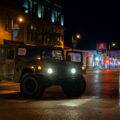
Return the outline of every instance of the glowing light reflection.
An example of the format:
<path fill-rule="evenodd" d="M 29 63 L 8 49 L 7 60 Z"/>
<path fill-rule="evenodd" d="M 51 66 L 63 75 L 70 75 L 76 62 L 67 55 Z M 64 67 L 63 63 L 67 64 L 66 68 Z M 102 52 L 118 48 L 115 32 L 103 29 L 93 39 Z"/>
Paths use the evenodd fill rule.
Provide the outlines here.
<path fill-rule="evenodd" d="M 97 73 L 98 73 L 101 71 L 99 70 L 94 71 Z"/>
<path fill-rule="evenodd" d="M 99 75 L 95 75 L 94 78 L 94 82 L 98 82 L 99 80 Z"/>
<path fill-rule="evenodd" d="M 81 100 L 78 102 L 79 101 L 75 101 L 71 100 L 73 101 L 68 101 L 61 104 L 59 105 L 70 107 L 79 107 L 81 105 L 85 104 L 85 103 L 90 101 L 92 99 L 83 99 L 85 100 Z"/>

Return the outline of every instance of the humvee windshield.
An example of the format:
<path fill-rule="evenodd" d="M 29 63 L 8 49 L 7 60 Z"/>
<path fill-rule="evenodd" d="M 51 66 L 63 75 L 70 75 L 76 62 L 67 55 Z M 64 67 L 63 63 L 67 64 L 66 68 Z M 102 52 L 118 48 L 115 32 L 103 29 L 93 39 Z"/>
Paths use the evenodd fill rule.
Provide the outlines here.
<path fill-rule="evenodd" d="M 18 48 L 18 56 L 20 57 L 31 58 L 35 59 L 33 58 L 42 59 L 40 58 L 44 59 L 48 59 L 59 60 L 63 60 L 63 51 L 59 49 L 42 49 L 42 50 L 38 48 Z"/>
<path fill-rule="evenodd" d="M 53 49 L 49 49 L 47 50 L 43 50 L 42 53 L 42 58 L 45 59 L 50 59 L 59 60 L 63 60 L 63 55 L 62 50 Z"/>
<path fill-rule="evenodd" d="M 70 50 L 67 54 L 67 59 L 72 62 L 82 62 L 82 57 L 80 52 L 70 52 Z"/>

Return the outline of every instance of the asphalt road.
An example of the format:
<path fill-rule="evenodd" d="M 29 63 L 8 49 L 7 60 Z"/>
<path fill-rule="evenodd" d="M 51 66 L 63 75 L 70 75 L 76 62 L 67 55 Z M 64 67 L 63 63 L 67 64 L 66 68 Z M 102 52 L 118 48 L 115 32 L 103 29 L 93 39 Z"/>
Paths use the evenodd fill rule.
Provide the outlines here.
<path fill-rule="evenodd" d="M 62 92 L 61 88 L 56 86 L 46 89 L 46 91 L 42 98 L 38 100 L 32 100 L 26 99 L 20 94 L 19 89 L 19 84 L 11 83 L 3 81 L 4 82 L 0 82 L 0 120 L 120 120 L 120 108 L 119 87 L 119 71 L 117 70 L 104 70 L 99 71 L 98 70 L 94 71 L 88 71 L 86 75 L 85 76 L 87 83 L 87 88 L 84 94 L 80 97 L 76 99 L 70 99 Z"/>

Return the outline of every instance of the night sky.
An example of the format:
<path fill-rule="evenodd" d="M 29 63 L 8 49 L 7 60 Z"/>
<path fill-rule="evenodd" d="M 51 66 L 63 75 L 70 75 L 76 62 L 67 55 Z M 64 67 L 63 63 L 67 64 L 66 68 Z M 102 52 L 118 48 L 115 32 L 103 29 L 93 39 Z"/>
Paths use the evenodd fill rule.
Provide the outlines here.
<path fill-rule="evenodd" d="M 120 1 L 111 0 L 113 1 L 103 0 L 105 1 L 99 0 L 94 1 L 86 0 L 65 0 L 64 3 L 64 7 L 65 25 L 65 45 L 67 46 L 71 46 L 72 48 L 72 37 L 73 33 L 80 32 L 82 35 L 83 33 L 84 38 L 78 43 L 77 48 L 82 49 L 96 49 L 96 43 L 99 42 L 112 42 L 114 41 L 120 44 L 120 5 Z"/>

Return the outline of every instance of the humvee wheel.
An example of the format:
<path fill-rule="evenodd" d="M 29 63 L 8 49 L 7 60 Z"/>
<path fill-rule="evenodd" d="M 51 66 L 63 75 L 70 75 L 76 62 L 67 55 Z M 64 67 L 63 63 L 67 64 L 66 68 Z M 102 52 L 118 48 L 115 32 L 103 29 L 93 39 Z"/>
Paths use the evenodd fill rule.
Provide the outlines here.
<path fill-rule="evenodd" d="M 63 92 L 69 97 L 78 97 L 83 94 L 86 88 L 86 82 L 83 76 L 81 76 L 77 79 L 71 80 L 67 80 L 67 82 L 63 85 L 62 86 Z"/>
<path fill-rule="evenodd" d="M 25 97 L 33 99 L 40 98 L 38 97 L 42 96 L 43 93 L 45 88 L 42 80 L 38 78 L 39 77 L 31 73 L 28 74 L 24 75 L 21 79 L 20 86 L 21 92 Z"/>

